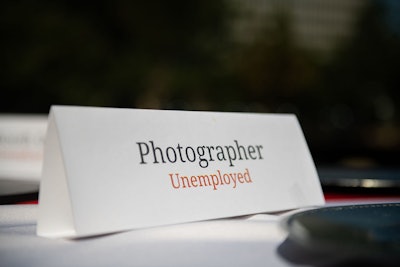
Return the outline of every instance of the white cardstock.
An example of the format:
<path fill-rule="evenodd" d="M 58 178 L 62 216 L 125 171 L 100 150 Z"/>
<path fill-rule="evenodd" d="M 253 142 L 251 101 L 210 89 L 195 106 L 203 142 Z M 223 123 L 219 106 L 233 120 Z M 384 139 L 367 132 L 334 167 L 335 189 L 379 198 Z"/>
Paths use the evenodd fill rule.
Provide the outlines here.
<path fill-rule="evenodd" d="M 39 115 L 0 115 L 0 179 L 6 179 L 12 181 L 34 181 L 38 186 L 41 174 L 43 152 L 43 145 L 45 137 L 47 125 L 47 116 Z"/>
<path fill-rule="evenodd" d="M 294 115 L 151 110 L 83 107 L 53 106 L 50 112 L 48 129 L 45 144 L 43 170 L 40 188 L 37 235 L 49 237 L 84 237 L 134 229 L 284 210 L 323 204 L 324 199 L 316 170 L 299 123 Z"/>

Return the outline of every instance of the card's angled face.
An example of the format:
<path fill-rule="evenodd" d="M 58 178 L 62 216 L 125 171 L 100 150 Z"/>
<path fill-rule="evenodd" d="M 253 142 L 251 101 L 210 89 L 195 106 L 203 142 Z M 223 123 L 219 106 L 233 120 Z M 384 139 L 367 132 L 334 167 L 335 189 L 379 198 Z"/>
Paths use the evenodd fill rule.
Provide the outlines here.
<path fill-rule="evenodd" d="M 138 228 L 288 209 L 324 203 L 317 174 L 300 126 L 293 115 L 168 111 L 54 106 L 51 111 L 48 138 L 54 140 L 46 143 L 39 212 L 38 233 L 44 236 L 84 236 Z M 67 234 L 58 227 L 49 227 L 56 224 L 59 216 L 65 222 L 65 214 L 70 214 L 73 231 Z M 55 193 L 58 189 L 60 198 L 67 198 L 55 212 Z M 53 157 L 59 158 L 59 168 L 53 168 L 51 162 Z M 52 213 L 58 215 L 49 220 Z M 61 190 L 53 187 L 64 187 Z"/>

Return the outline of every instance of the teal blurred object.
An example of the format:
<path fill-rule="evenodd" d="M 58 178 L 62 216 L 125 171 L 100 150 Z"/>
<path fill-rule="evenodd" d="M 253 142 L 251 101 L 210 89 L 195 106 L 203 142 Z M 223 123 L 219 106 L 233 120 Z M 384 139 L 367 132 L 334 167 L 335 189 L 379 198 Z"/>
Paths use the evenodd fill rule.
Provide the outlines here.
<path fill-rule="evenodd" d="M 280 254 L 290 260 L 295 262 L 300 259 L 299 255 L 302 254 L 301 260 L 317 266 L 363 266 L 398 266 L 400 259 L 400 203 L 384 203 L 380 204 L 354 205 L 322 208 L 300 212 L 289 217 L 285 223 L 285 227 L 288 232 L 288 238 L 279 248 Z M 304 253 L 310 257 L 304 257 Z"/>

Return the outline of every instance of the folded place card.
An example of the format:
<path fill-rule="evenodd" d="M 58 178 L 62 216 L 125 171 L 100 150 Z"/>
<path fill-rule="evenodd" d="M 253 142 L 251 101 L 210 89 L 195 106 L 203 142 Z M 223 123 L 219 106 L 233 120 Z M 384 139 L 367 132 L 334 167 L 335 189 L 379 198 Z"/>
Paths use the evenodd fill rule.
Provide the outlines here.
<path fill-rule="evenodd" d="M 41 173 L 43 154 L 43 145 L 45 137 L 47 125 L 47 116 L 41 115 L 24 115 L 20 114 L 0 115 L 0 197 L 18 194 L 23 194 L 37 192 L 39 188 Z"/>
<path fill-rule="evenodd" d="M 42 179 L 40 189 L 37 232 L 39 236 L 54 237 L 83 237 L 133 229 L 180 223 L 292 209 L 307 206 L 324 204 L 324 199 L 316 170 L 298 121 L 294 115 L 174 111 L 82 107 L 53 106 L 50 111 L 47 135 L 45 143 Z"/>
<path fill-rule="evenodd" d="M 45 137 L 47 124 L 47 116 L 41 115 L 0 115 L 0 180 L 3 179 L 25 181 L 32 181 L 39 183 L 41 173 L 43 153 L 43 145 Z"/>

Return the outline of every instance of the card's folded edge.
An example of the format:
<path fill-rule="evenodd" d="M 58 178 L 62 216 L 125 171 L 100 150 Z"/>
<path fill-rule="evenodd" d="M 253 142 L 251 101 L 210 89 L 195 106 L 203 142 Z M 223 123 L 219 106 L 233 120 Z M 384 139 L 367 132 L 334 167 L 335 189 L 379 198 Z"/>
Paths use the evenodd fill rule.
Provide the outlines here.
<path fill-rule="evenodd" d="M 36 234 L 40 236 L 52 238 L 74 236 L 76 235 L 72 211 L 71 199 L 68 191 L 69 187 L 67 181 L 67 175 L 62 154 L 59 133 L 57 128 L 56 115 L 54 109 L 50 109 L 49 122 L 46 136 L 42 174 L 42 179 L 40 185 L 39 195 L 38 216 Z"/>

